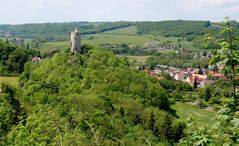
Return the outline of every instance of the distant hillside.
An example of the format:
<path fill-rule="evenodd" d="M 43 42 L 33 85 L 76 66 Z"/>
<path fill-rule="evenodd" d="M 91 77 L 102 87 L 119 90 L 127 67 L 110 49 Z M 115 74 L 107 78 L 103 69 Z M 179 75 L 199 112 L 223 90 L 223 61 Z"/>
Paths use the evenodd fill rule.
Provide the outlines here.
<path fill-rule="evenodd" d="M 180 37 L 184 38 L 188 41 L 191 41 L 204 35 L 210 32 L 214 36 L 219 35 L 222 28 L 222 23 L 212 23 L 209 21 L 194 21 L 176 20 L 173 21 L 169 21 L 147 22 L 127 22 L 123 21 L 115 22 L 80 22 L 58 23 L 47 23 L 33 24 L 11 25 L 0 25 L 0 37 L 9 37 L 14 36 L 18 38 L 28 38 L 33 39 L 37 42 L 43 43 L 46 42 L 64 41 L 69 40 L 69 36 L 70 32 L 76 28 L 80 28 L 82 35 L 89 34 L 95 34 L 105 32 L 109 34 L 135 35 L 148 34 L 157 36 L 168 37 Z M 233 22 L 233 27 L 237 29 L 235 32 L 239 35 L 239 26 L 238 22 Z"/>
<path fill-rule="evenodd" d="M 215 24 L 222 26 L 222 23 L 212 23 L 209 21 L 190 21 L 180 20 L 177 20 L 173 21 L 169 21 L 149 22 L 141 22 L 137 24 L 138 28 L 138 33 L 141 34 L 147 34 L 160 35 L 166 37 L 182 37 L 187 38 L 188 41 L 193 40 L 193 39 L 206 34 L 209 33 L 213 34 L 214 36 L 219 34 L 219 33 L 221 29 L 220 27 L 215 27 Z M 237 34 L 239 31 L 238 26 L 238 22 L 234 22 L 233 25 L 237 30 Z"/>
<path fill-rule="evenodd" d="M 0 25 L 0 36 L 4 37 L 9 36 L 14 36 L 22 38 L 28 38 L 37 39 L 41 38 L 45 39 L 49 41 L 56 41 L 69 39 L 69 35 L 71 31 L 75 28 L 80 28 L 82 34 L 93 34 L 102 32 L 116 29 L 130 26 L 132 24 L 129 22 L 71 22 L 67 23 L 47 23 L 31 24 L 11 25 Z"/>
<path fill-rule="evenodd" d="M 167 37 L 171 36 L 172 37 L 182 37 L 195 36 L 202 35 L 209 32 L 214 31 L 218 30 L 217 29 L 211 28 L 211 23 L 208 21 L 188 21 L 178 20 L 176 21 L 169 21 L 151 22 L 146 22 L 138 23 L 138 33 L 141 34 L 148 34 L 161 35 Z"/>

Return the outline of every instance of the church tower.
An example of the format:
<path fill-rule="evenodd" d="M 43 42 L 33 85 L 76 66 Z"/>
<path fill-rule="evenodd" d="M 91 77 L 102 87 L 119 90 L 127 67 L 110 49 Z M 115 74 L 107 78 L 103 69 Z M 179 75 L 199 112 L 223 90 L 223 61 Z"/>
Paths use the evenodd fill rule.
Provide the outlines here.
<path fill-rule="evenodd" d="M 75 30 L 71 32 L 71 49 L 70 50 L 72 54 L 75 54 L 77 52 L 82 52 L 81 47 L 81 37 L 80 33 L 77 28 Z"/>

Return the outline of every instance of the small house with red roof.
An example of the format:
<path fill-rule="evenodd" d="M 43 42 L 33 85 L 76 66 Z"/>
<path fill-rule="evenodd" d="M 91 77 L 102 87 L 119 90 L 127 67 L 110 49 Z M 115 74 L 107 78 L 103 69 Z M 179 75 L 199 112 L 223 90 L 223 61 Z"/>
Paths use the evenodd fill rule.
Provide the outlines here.
<path fill-rule="evenodd" d="M 219 80 L 217 79 L 222 79 L 226 80 L 226 78 L 223 73 L 212 71 L 211 70 L 208 74 L 208 75 L 214 77 L 212 78 Z"/>

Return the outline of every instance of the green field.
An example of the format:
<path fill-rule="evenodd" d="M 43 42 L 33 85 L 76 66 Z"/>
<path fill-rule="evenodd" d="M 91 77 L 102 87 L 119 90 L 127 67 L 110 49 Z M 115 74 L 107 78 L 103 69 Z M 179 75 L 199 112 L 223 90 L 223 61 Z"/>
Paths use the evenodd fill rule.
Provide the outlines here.
<path fill-rule="evenodd" d="M 139 45 L 143 45 L 147 42 L 159 42 L 162 44 L 166 43 L 166 42 L 171 44 L 174 45 L 180 45 L 185 48 L 192 48 L 193 50 L 192 43 L 192 42 L 185 41 L 181 40 L 179 43 L 178 40 L 180 38 L 174 37 L 167 37 L 148 35 L 138 35 L 137 32 L 137 26 L 129 26 L 131 27 L 127 27 L 105 32 L 100 34 L 83 35 L 82 38 L 82 44 L 88 44 L 94 46 L 100 46 L 103 44 L 118 44 Z M 38 46 L 40 50 L 43 54 L 51 50 L 60 49 L 66 49 L 70 47 L 70 40 L 68 41 L 54 42 L 50 42 L 42 43 Z M 144 59 L 140 59 L 136 58 L 135 60 L 140 60 L 137 62 L 143 62 L 146 60 Z"/>
<path fill-rule="evenodd" d="M 9 84 L 17 87 L 18 85 L 18 77 L 0 77 L 0 83 L 9 83 Z"/>
<path fill-rule="evenodd" d="M 93 35 L 86 35 L 82 37 L 82 44 L 88 44 L 94 46 L 99 46 L 102 44 L 128 44 L 139 45 L 143 45 L 147 42 L 150 42 L 155 41 L 154 39 L 146 36 L 134 35 L 123 35 L 105 34 L 95 34 Z M 39 49 L 40 49 L 42 53 L 46 52 L 50 50 L 59 49 L 65 49 L 70 47 L 70 41 L 64 41 L 60 42 L 49 42 L 40 44 Z"/>
<path fill-rule="evenodd" d="M 100 46 L 100 44 L 108 44 L 106 43 L 113 44 L 123 44 L 121 43 L 127 44 L 142 45 L 146 43 L 144 42 L 149 42 L 156 41 L 152 38 L 146 37 L 147 36 L 131 35 L 122 35 L 104 34 L 96 34 L 92 35 L 88 35 L 84 36 L 82 40 L 82 44 L 87 44 L 95 46 Z M 61 42 L 54 42 L 42 43 L 40 46 L 40 48 L 58 48 L 60 49 L 65 48 L 70 46 L 70 41 L 65 41 Z M 92 38 L 90 39 L 86 39 L 86 37 L 88 38 Z"/>
<path fill-rule="evenodd" d="M 169 41 L 173 43 L 174 44 L 181 44 L 183 47 L 188 48 L 193 48 L 192 46 L 192 42 L 191 42 L 184 40 L 181 39 L 180 43 L 179 41 L 178 43 L 179 38 L 177 37 L 166 37 L 158 36 L 146 35 L 144 36 L 150 38 L 155 41 L 160 41 L 158 42 L 163 43 Z M 137 26 L 131 26 L 129 27 L 123 28 L 110 31 L 105 32 L 106 34 L 123 35 L 136 35 L 137 33 Z"/>
<path fill-rule="evenodd" d="M 124 43 L 125 44 L 142 45 L 146 43 L 147 42 L 156 41 L 153 39 L 145 36 L 133 35 L 125 35 L 103 34 L 96 34 L 91 36 L 95 39 L 89 40 L 83 40 L 82 43 L 84 44 L 88 44 L 96 46 L 99 46 L 101 44 L 107 44 L 105 43 L 114 44 L 120 44 Z"/>
<path fill-rule="evenodd" d="M 214 123 L 215 122 L 214 115 L 215 117 L 215 112 L 209 112 L 197 107 L 190 105 L 186 103 L 176 102 L 175 106 L 174 104 L 173 106 L 173 110 L 174 108 L 177 112 L 177 115 L 181 118 L 179 119 L 186 120 L 190 115 L 198 125 L 205 125 L 205 124 L 209 125 Z"/>
<path fill-rule="evenodd" d="M 33 39 L 28 38 L 24 38 L 24 43 L 27 44 L 27 43 L 30 44 L 32 40 Z M 0 39 L 5 41 L 6 39 L 6 37 L 0 37 Z M 8 38 L 8 40 L 14 39 L 12 38 Z"/>
<path fill-rule="evenodd" d="M 121 57 L 127 57 L 130 62 L 133 62 L 134 60 L 139 63 L 145 63 L 148 57 L 151 57 L 149 56 L 122 56 L 124 55 L 120 56 Z"/>
<path fill-rule="evenodd" d="M 192 44 L 193 43 L 185 40 L 180 39 L 182 40 L 179 42 L 179 37 L 166 37 L 158 36 L 148 35 L 144 35 L 144 37 L 146 37 L 152 40 L 153 41 L 157 41 L 161 43 L 162 45 L 165 42 L 171 42 L 172 44 L 179 45 L 179 44 L 183 47 L 188 48 L 193 48 Z M 129 27 L 123 28 L 110 31 L 105 32 L 106 34 L 119 35 L 132 35 L 137 36 L 137 26 L 131 26 Z"/>
<path fill-rule="evenodd" d="M 136 35 L 137 33 L 137 26 L 129 26 L 131 27 L 127 27 L 123 28 L 110 31 L 107 31 L 103 33 L 110 34 L 114 34 L 129 35 Z"/>

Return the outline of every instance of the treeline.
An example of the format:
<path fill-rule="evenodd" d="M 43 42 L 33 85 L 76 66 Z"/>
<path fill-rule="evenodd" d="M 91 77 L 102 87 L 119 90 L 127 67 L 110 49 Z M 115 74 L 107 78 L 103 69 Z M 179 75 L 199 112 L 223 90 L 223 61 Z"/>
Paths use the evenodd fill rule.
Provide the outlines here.
<path fill-rule="evenodd" d="M 215 46 L 203 46 L 204 40 L 203 42 L 203 38 L 206 34 L 210 34 L 215 37 L 215 39 L 222 37 L 222 36 L 221 32 L 223 28 L 224 22 L 216 22 L 218 23 L 207 21 L 190 21 L 180 20 L 177 20 L 173 21 L 169 21 L 149 22 L 138 22 L 137 24 L 137 28 L 138 34 L 149 34 L 158 36 L 171 37 L 179 37 L 186 40 L 187 41 L 192 41 L 195 48 L 204 49 L 214 49 Z M 236 21 L 230 21 L 231 25 L 231 26 L 234 30 L 233 32 L 237 37 L 239 34 L 239 23 Z"/>
<path fill-rule="evenodd" d="M 0 36 L 5 36 L 6 34 L 21 38 L 42 39 L 44 39 L 48 41 L 57 41 L 68 40 L 70 32 L 76 28 L 80 28 L 80 30 L 83 35 L 86 34 L 93 34 L 115 29 L 129 26 L 132 24 L 129 22 L 70 22 L 68 23 L 47 23 L 31 24 L 11 25 L 0 25 Z"/>
<path fill-rule="evenodd" d="M 210 32 L 210 33 L 214 33 L 218 31 L 216 30 L 220 28 L 217 28 L 211 27 L 211 22 L 209 21 L 191 21 L 178 20 L 174 21 L 169 21 L 149 22 L 141 22 L 137 24 L 138 28 L 138 33 L 141 34 L 146 34 L 161 35 L 165 37 L 183 37 L 188 39 L 189 41 L 193 39 L 197 36 L 201 36 Z"/>
<path fill-rule="evenodd" d="M 23 72 L 24 68 L 24 64 L 30 59 L 35 56 L 39 55 L 39 52 L 32 50 L 28 48 L 12 46 L 13 45 L 9 45 L 9 43 L 2 40 L 0 40 L 0 75 L 8 76 L 10 75 L 19 74 Z"/>

